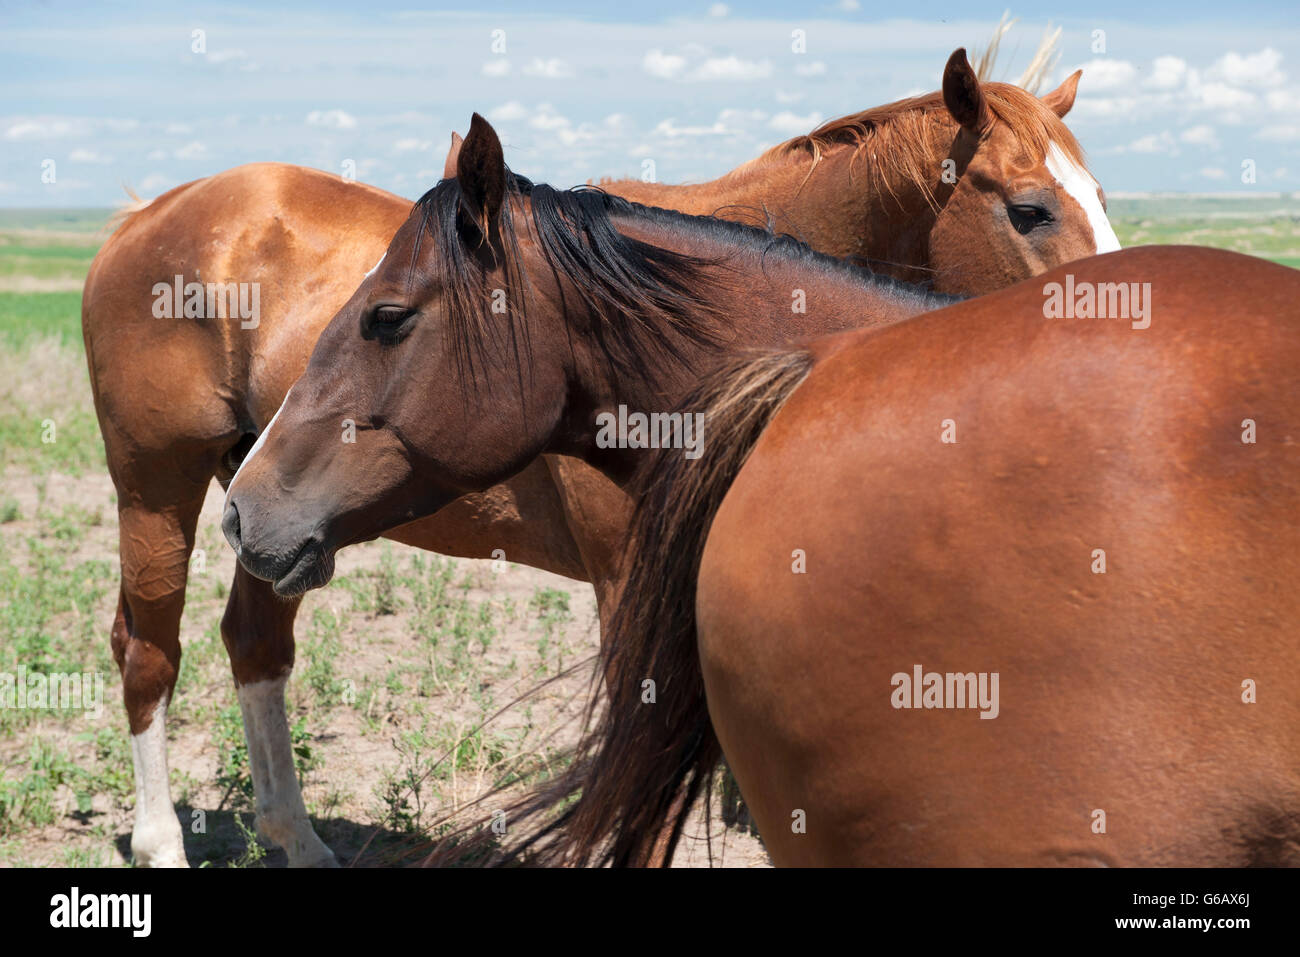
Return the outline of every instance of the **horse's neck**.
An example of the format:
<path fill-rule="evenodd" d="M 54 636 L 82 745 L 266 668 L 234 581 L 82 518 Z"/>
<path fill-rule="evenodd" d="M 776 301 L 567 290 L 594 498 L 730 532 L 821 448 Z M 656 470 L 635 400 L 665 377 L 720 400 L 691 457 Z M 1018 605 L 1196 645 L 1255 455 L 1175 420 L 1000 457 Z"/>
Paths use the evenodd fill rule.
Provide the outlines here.
<path fill-rule="evenodd" d="M 709 226 L 708 222 L 657 222 L 652 218 L 629 217 L 618 222 L 619 230 L 635 238 L 720 265 L 700 268 L 705 281 L 697 294 L 707 299 L 716 313 L 727 317 L 719 338 L 741 345 L 783 345 L 800 339 L 869 326 L 890 324 L 935 307 L 922 289 L 906 287 L 853 266 L 795 247 L 786 240 Z"/>
<path fill-rule="evenodd" d="M 613 368 L 601 358 L 599 336 L 585 335 L 585 360 L 580 361 L 584 410 L 615 409 L 621 405 L 633 410 L 670 411 L 680 408 L 680 402 L 703 375 L 737 351 L 758 348 L 780 348 L 843 331 L 891 324 L 937 307 L 942 303 L 917 290 L 869 276 L 863 271 L 771 243 L 761 234 L 738 240 L 734 233 L 696 224 L 695 228 L 635 215 L 619 220 L 618 229 L 631 237 L 719 264 L 701 268 L 699 286 L 695 291 L 716 318 L 707 337 L 698 340 L 665 329 L 661 331 L 669 348 L 639 371 Z M 585 457 L 617 482 L 630 476 L 636 454 L 555 448 Z M 573 302 L 581 301 L 572 291 L 564 297 Z"/>
<path fill-rule="evenodd" d="M 606 191 L 641 204 L 679 210 L 694 215 L 709 215 L 762 227 L 770 224 L 775 231 L 789 234 L 830 255 L 852 259 L 879 272 L 916 283 L 929 277 L 928 235 L 936 217 L 921 189 L 871 155 L 869 147 L 858 152 L 852 144 L 829 147 L 815 166 L 810 155 L 800 152 L 753 167 L 743 167 L 709 183 L 682 186 L 629 180 L 602 184 Z"/>

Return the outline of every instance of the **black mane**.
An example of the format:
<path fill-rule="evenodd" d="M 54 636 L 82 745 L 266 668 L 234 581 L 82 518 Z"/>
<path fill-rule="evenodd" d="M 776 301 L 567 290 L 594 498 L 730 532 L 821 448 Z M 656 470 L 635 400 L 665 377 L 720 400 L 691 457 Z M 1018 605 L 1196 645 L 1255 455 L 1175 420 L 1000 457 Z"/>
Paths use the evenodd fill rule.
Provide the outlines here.
<path fill-rule="evenodd" d="M 523 310 L 525 283 L 511 212 L 511 198 L 528 198 L 531 208 L 530 225 L 551 269 L 577 289 L 578 303 L 565 303 L 566 310 L 583 309 L 613 366 L 644 369 L 649 358 L 665 353 L 682 360 L 673 331 L 693 343 L 713 343 L 729 320 L 712 305 L 706 291 L 724 280 L 728 256 L 712 259 L 689 255 L 634 239 L 617 230 L 615 218 L 636 219 L 758 255 L 764 263 L 772 256 L 826 276 L 850 280 L 877 295 L 925 312 L 959 301 L 819 252 L 791 236 L 740 223 L 638 204 L 587 185 L 561 190 L 507 171 L 507 200 L 502 207 L 500 233 L 510 310 Z M 458 179 L 442 179 L 414 204 L 423 219 L 412 257 L 410 280 L 415 282 L 424 232 L 434 232 L 433 277 L 441 281 L 448 299 L 448 318 L 457 333 L 457 350 L 465 372 L 472 373 L 476 347 L 484 335 L 501 345 L 504 326 L 516 353 L 528 354 L 526 323 L 504 322 L 490 314 L 483 261 L 468 252 L 457 234 L 461 192 Z M 516 340 L 515 326 L 522 328 L 523 341 Z"/>

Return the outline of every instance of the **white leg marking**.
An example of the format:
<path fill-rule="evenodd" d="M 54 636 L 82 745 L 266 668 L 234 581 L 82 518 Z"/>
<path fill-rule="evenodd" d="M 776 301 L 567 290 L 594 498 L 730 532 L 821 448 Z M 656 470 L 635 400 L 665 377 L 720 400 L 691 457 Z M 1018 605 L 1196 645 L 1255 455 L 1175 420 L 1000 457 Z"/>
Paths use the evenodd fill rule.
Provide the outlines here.
<path fill-rule="evenodd" d="M 1051 142 L 1046 159 L 1046 167 L 1067 192 L 1083 209 L 1093 230 L 1095 247 L 1098 254 L 1121 249 L 1120 244 L 1107 218 L 1097 193 L 1098 183 L 1056 144 Z"/>
<path fill-rule="evenodd" d="M 188 863 L 183 846 L 181 825 L 170 797 L 169 789 L 165 719 L 168 701 L 162 700 L 155 707 L 149 727 L 139 734 L 131 736 L 136 792 L 135 817 L 131 842 L 132 854 L 137 865 L 147 867 L 187 867 Z"/>
<path fill-rule="evenodd" d="M 266 427 L 258 436 L 255 442 L 235 473 L 227 487 L 226 499 L 223 503 L 223 511 L 231 493 L 240 474 L 264 444 L 266 438 L 286 404 L 292 391 L 291 386 L 279 408 Z"/>
<path fill-rule="evenodd" d="M 294 767 L 291 740 L 284 700 L 287 676 L 246 684 L 237 689 L 244 722 L 256 799 L 256 825 L 262 835 L 285 849 L 292 867 L 338 867 L 334 854 L 315 833 L 308 819 Z"/>

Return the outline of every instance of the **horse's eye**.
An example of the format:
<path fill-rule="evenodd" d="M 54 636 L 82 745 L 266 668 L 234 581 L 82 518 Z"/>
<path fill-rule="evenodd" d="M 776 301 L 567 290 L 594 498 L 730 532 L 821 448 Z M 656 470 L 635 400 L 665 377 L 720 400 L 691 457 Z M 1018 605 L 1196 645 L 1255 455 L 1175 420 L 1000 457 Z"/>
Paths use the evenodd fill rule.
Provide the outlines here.
<path fill-rule="evenodd" d="M 1029 204 L 1012 204 L 1007 206 L 1008 214 L 1013 226 L 1020 234 L 1026 234 L 1036 228 L 1051 223 L 1053 218 L 1048 210 L 1041 206 Z"/>
<path fill-rule="evenodd" d="M 394 344 L 404 336 L 410 325 L 408 321 L 415 314 L 415 310 L 403 306 L 389 305 L 379 305 L 364 316 L 362 323 L 362 336 L 367 339 L 376 338 L 386 344 Z"/>
<path fill-rule="evenodd" d="M 390 327 L 399 325 L 413 314 L 414 310 L 405 307 L 384 305 L 377 307 L 372 314 L 372 322 L 377 325 Z"/>

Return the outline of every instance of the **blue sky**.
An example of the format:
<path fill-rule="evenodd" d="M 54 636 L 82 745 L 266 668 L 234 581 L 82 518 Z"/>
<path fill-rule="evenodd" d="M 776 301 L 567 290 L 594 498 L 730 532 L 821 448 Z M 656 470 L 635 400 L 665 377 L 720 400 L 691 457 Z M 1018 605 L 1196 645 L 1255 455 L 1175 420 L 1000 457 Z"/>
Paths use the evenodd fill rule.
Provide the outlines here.
<path fill-rule="evenodd" d="M 606 175 L 639 176 L 649 160 L 661 182 L 696 182 L 714 178 L 771 145 L 829 118 L 937 87 L 944 60 L 956 46 L 985 46 L 1004 8 L 998 4 L 818 2 L 616 4 L 575 0 L 415 9 L 411 3 L 366 2 L 341 4 L 11 3 L 0 1 L 0 206 L 104 206 L 118 202 L 125 182 L 146 196 L 241 163 L 272 159 L 343 172 L 404 195 L 416 197 L 440 176 L 450 129 L 465 130 L 474 109 L 494 120 L 513 168 L 535 179 L 567 185 Z M 1085 72 L 1070 123 L 1107 191 L 1300 192 L 1300 12 L 1284 4 L 1188 6 L 1184 3 L 1090 2 L 1086 4 L 1022 4 L 1011 9 L 1020 20 L 1004 43 L 997 79 L 1018 78 L 1048 23 L 1065 28 L 1052 86 L 1080 65 Z M 1242 161 L 1255 164 L 1256 183 L 1241 183 Z M 804 30 L 807 52 L 792 51 L 793 30 Z M 1104 31 L 1105 52 L 1094 52 L 1095 31 Z"/>

